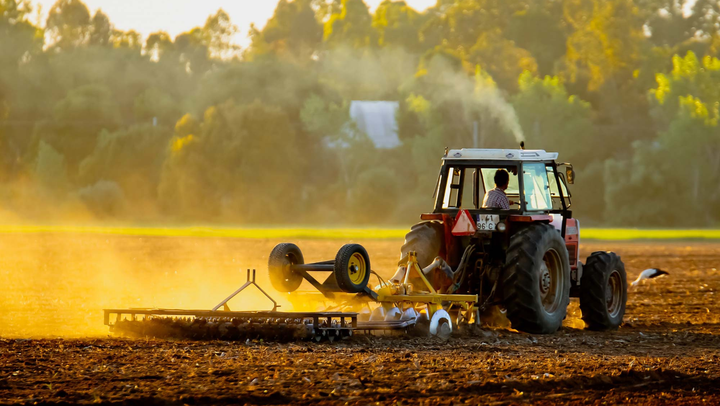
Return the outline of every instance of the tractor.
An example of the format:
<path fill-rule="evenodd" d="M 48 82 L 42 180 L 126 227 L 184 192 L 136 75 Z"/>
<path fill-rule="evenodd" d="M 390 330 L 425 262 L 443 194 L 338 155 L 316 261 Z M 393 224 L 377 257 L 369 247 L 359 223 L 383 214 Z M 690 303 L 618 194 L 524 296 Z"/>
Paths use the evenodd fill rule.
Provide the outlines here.
<path fill-rule="evenodd" d="M 573 184 L 575 176 L 571 163 L 556 163 L 558 153 L 541 150 L 511 149 L 446 149 L 434 193 L 434 211 L 421 215 L 421 221 L 413 226 L 405 238 L 397 271 L 391 282 L 401 281 L 407 271 L 408 255 L 414 255 L 437 291 L 450 294 L 477 294 L 479 312 L 499 311 L 505 315 L 514 329 L 531 333 L 553 333 L 561 327 L 571 297 L 579 298 L 582 319 L 590 330 L 608 330 L 618 328 L 623 320 L 627 297 L 626 271 L 620 257 L 613 252 L 595 251 L 582 263 L 580 253 L 580 222 L 572 216 L 569 184 Z M 484 194 L 495 188 L 494 175 L 499 170 L 507 171 L 509 180 L 505 193 L 509 201 L 509 209 L 483 208 Z M 473 220 L 470 229 L 458 222 L 468 223 L 468 217 Z"/>
<path fill-rule="evenodd" d="M 360 244 L 345 244 L 334 259 L 307 264 L 299 247 L 291 243 L 279 243 L 269 255 L 268 270 L 271 286 L 292 296 L 305 280 L 325 299 L 336 302 L 335 306 L 319 311 L 278 312 L 278 303 L 255 283 L 255 271 L 248 271 L 247 282 L 211 310 L 165 309 L 105 309 L 105 323 L 115 333 L 145 336 L 167 336 L 206 339 L 245 339 L 263 337 L 272 340 L 304 339 L 327 340 L 350 337 L 355 333 L 371 333 L 378 330 L 406 332 L 410 330 L 441 336 L 452 334 L 453 327 L 479 323 L 487 313 L 502 313 L 515 329 L 531 333 L 553 333 L 559 329 L 566 315 L 570 297 L 578 297 L 584 323 L 591 330 L 614 330 L 622 323 L 627 299 L 626 273 L 620 257 L 612 252 L 593 252 L 584 263 L 580 261 L 580 222 L 572 217 L 569 184 L 575 183 L 572 164 L 555 162 L 559 154 L 542 150 L 520 149 L 454 149 L 445 151 L 434 194 L 435 206 L 432 212 L 421 215 L 421 222 L 413 226 L 406 236 L 396 274 L 387 283 L 371 267 L 368 252 Z M 227 302 L 253 285 L 273 303 L 269 311 L 231 311 Z M 298 292 L 297 300 L 304 304 L 317 304 L 309 292 Z M 483 197 L 497 186 L 494 199 L 502 198 L 500 207 Z M 381 284 L 372 290 L 368 284 L 373 273 Z M 495 177 L 502 172 L 503 185 L 496 185 Z M 322 282 L 310 273 L 328 275 Z"/>

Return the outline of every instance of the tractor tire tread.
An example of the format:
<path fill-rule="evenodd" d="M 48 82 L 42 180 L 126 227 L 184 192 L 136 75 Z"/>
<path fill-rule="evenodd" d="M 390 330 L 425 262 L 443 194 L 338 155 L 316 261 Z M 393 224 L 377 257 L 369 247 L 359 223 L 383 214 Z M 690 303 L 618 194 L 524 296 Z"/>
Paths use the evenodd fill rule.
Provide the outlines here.
<path fill-rule="evenodd" d="M 421 268 L 428 266 L 440 252 L 444 243 L 444 226 L 441 221 L 433 220 L 428 220 L 414 224 L 406 235 L 403 246 L 401 248 L 401 257 L 398 262 L 398 266 L 405 266 L 407 263 L 408 253 L 411 251 L 417 251 L 418 263 Z"/>
<path fill-rule="evenodd" d="M 502 296 L 507 311 L 506 315 L 511 322 L 514 329 L 532 333 L 553 333 L 559 328 L 566 313 L 569 300 L 570 277 L 568 255 L 561 237 L 551 225 L 543 223 L 536 223 L 512 235 L 507 252 L 506 263 L 502 278 Z M 539 293 L 535 287 L 538 283 L 533 277 L 544 254 L 539 252 L 545 246 L 555 243 L 563 268 L 563 278 L 562 301 L 551 320 L 544 316 L 544 310 L 538 298 Z"/>
<path fill-rule="evenodd" d="M 618 255 L 612 252 L 596 251 L 589 256 L 583 269 L 583 275 L 580 287 L 580 307 L 582 314 L 582 318 L 588 329 L 598 331 L 618 329 L 624 316 L 627 297 L 627 285 L 626 274 L 622 260 Z M 620 314 L 614 319 L 608 314 L 605 293 L 608 275 L 614 270 L 618 270 L 624 285 Z"/>

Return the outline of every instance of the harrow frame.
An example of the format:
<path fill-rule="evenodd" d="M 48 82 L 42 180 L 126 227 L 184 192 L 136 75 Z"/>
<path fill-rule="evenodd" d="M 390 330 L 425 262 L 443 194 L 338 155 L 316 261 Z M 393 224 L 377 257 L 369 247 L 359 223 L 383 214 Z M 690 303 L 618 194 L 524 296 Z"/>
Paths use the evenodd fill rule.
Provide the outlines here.
<path fill-rule="evenodd" d="M 257 334 L 262 336 L 263 330 L 275 334 L 284 327 L 291 326 L 292 338 L 321 340 L 326 338 L 332 341 L 336 338 L 344 338 L 352 336 L 353 332 L 357 327 L 357 313 L 332 311 L 318 312 L 281 312 L 276 309 L 281 306 L 256 283 L 256 270 L 247 269 L 247 282 L 211 310 L 193 309 L 133 308 L 125 309 L 104 309 L 104 324 L 110 327 L 111 331 L 119 330 L 126 333 L 143 335 L 147 334 L 148 329 L 165 327 L 166 330 L 182 331 L 186 332 L 196 326 L 212 323 L 213 331 L 200 332 L 192 331 L 189 338 L 217 338 L 216 334 L 241 336 Z M 262 311 L 232 311 L 226 303 L 250 286 L 254 286 L 273 303 L 272 310 Z M 244 333 L 239 329 L 247 329 Z M 223 331 L 219 330 L 222 324 Z"/>

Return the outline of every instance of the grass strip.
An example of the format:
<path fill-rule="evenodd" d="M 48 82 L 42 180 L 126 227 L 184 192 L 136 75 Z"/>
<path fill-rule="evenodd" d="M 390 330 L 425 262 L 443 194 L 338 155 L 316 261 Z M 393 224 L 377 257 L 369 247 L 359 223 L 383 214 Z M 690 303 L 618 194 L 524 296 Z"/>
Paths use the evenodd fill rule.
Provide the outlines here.
<path fill-rule="evenodd" d="M 403 239 L 409 229 L 403 228 L 282 228 L 268 227 L 246 228 L 202 227 L 133 227 L 111 226 L 69 226 L 47 225 L 0 225 L 0 233 L 8 234 L 56 233 L 79 234 L 90 234 L 136 236 L 178 237 L 215 237 L 257 239 L 326 239 L 349 240 L 374 239 Z M 720 240 L 720 230 L 714 229 L 628 229 L 606 228 L 581 228 L 581 239 L 586 240 Z"/>

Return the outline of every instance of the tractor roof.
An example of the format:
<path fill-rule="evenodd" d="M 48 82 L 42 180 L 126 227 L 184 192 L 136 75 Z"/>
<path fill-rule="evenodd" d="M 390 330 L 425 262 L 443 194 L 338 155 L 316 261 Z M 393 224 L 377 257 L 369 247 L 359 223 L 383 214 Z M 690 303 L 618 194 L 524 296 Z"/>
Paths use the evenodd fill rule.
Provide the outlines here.
<path fill-rule="evenodd" d="M 497 160 L 518 161 L 548 161 L 557 159 L 559 153 L 555 152 L 547 152 L 544 150 L 505 149 L 504 149 L 464 149 L 450 149 L 442 159 L 452 161 L 474 160 L 475 161 L 480 160 L 499 161 Z"/>

